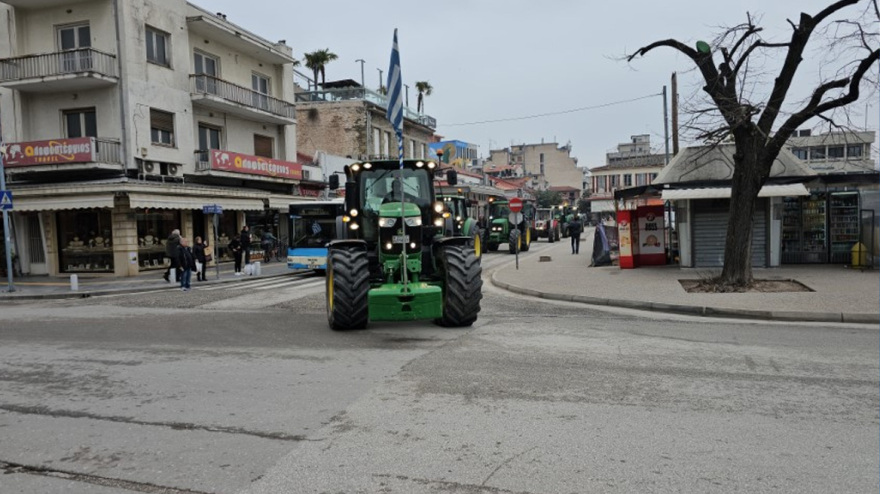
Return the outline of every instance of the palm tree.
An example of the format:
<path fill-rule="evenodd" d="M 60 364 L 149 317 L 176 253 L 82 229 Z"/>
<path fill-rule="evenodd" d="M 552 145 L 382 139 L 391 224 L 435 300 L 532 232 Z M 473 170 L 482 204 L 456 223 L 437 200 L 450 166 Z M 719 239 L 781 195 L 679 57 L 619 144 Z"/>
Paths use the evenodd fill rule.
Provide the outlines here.
<path fill-rule="evenodd" d="M 320 74 L 322 87 L 325 83 L 325 66 L 330 62 L 337 59 L 338 56 L 327 49 L 324 49 L 313 52 L 304 54 L 306 68 L 312 69 L 315 83 L 317 87 L 319 74 Z"/>
<path fill-rule="evenodd" d="M 424 96 L 429 96 L 432 94 L 433 88 L 428 81 L 419 81 L 415 83 L 415 87 L 418 92 L 417 109 L 418 112 L 423 112 L 424 102 Z"/>

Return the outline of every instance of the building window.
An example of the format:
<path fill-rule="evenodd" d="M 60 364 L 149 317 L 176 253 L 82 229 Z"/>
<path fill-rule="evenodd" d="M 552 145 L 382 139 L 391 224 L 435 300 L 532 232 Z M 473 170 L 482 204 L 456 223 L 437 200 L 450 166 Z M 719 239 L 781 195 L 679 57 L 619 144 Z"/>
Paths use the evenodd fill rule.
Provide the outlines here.
<path fill-rule="evenodd" d="M 806 148 L 792 148 L 791 150 L 794 155 L 798 158 L 802 160 L 807 160 L 808 158 L 808 153 Z"/>
<path fill-rule="evenodd" d="M 197 75 L 196 80 L 196 91 L 212 94 L 218 94 L 217 82 L 219 62 L 217 58 L 200 52 L 194 52 L 194 74 Z"/>
<path fill-rule="evenodd" d="M 151 109 L 150 114 L 151 142 L 154 144 L 169 146 L 174 146 L 174 115 L 170 113 L 161 110 Z"/>
<path fill-rule="evenodd" d="M 95 108 L 88 108 L 86 109 L 68 110 L 63 112 L 64 127 L 66 137 L 70 138 L 85 137 L 97 137 L 97 132 L 96 113 Z"/>
<path fill-rule="evenodd" d="M 856 145 L 847 145 L 847 157 L 863 157 L 863 145 L 860 144 Z"/>
<path fill-rule="evenodd" d="M 91 51 L 83 49 L 91 47 L 90 28 L 88 24 L 80 25 L 58 27 L 58 47 L 63 53 L 61 54 L 62 72 L 76 72 L 92 70 L 92 66 Z"/>
<path fill-rule="evenodd" d="M 210 158 L 210 154 L 209 151 L 213 149 L 222 149 L 221 142 L 221 130 L 215 127 L 200 123 L 198 128 L 199 150 L 199 162 L 208 162 Z"/>
<path fill-rule="evenodd" d="M 379 155 L 381 147 L 381 130 L 374 128 L 373 131 L 373 136 L 372 151 L 373 155 Z"/>
<path fill-rule="evenodd" d="M 167 67 L 171 67 L 168 55 L 168 44 L 169 36 L 168 34 L 147 26 L 145 35 L 146 37 L 147 61 Z"/>
<path fill-rule="evenodd" d="M 658 174 L 656 173 L 652 173 L 649 175 L 650 177 L 649 183 L 653 183 L 653 182 L 656 178 Z"/>
<path fill-rule="evenodd" d="M 419 159 L 425 159 L 426 157 L 426 146 L 425 144 L 421 144 L 420 147 L 420 154 Z"/>
<path fill-rule="evenodd" d="M 810 160 L 824 160 L 826 156 L 824 147 L 809 147 L 810 155 Z"/>
<path fill-rule="evenodd" d="M 254 134 L 254 154 L 261 157 L 270 158 L 270 159 L 274 157 L 274 143 L 271 137 Z"/>
<path fill-rule="evenodd" d="M 543 175 L 545 174 L 545 165 L 542 161 L 540 164 L 540 174 Z"/>
<path fill-rule="evenodd" d="M 112 223 L 110 210 L 98 209 L 87 210 L 57 211 L 57 226 L 59 246 L 59 267 L 61 272 L 69 273 L 82 272 L 112 272 L 114 267 L 114 257 L 112 243 Z"/>
<path fill-rule="evenodd" d="M 253 102 L 254 106 L 261 109 L 268 110 L 269 105 L 270 83 L 268 78 L 259 74 L 254 73 L 252 76 Z"/>
<path fill-rule="evenodd" d="M 827 150 L 827 157 L 833 159 L 844 158 L 844 146 L 840 145 L 841 146 L 829 146 Z"/>
<path fill-rule="evenodd" d="M 637 174 L 636 175 L 636 186 L 642 186 L 647 185 L 647 175 L 644 173 L 639 173 Z"/>
<path fill-rule="evenodd" d="M 135 215 L 138 240 L 138 266 L 140 270 L 164 268 L 170 260 L 166 260 L 165 253 L 165 248 L 162 243 L 170 231 L 181 226 L 181 216 L 179 211 L 156 209 L 137 209 Z"/>
<path fill-rule="evenodd" d="M 596 182 L 595 190 L 598 191 L 603 191 L 607 190 L 606 187 L 606 176 L 597 176 L 596 178 L 595 176 Z"/>
<path fill-rule="evenodd" d="M 386 158 L 390 158 L 390 151 L 391 133 L 389 132 L 385 132 L 384 135 L 383 147 L 383 151 L 382 153 Z"/>
<path fill-rule="evenodd" d="M 626 174 L 624 175 L 623 176 L 624 182 L 624 186 L 627 187 L 631 187 L 632 185 L 632 175 L 630 174 Z"/>

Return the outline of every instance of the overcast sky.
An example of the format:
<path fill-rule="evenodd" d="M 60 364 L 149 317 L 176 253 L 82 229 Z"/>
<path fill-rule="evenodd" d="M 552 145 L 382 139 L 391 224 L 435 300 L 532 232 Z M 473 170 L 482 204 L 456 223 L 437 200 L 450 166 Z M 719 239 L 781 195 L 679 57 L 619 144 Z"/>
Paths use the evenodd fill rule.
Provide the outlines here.
<path fill-rule="evenodd" d="M 438 120 L 438 135 L 477 144 L 484 158 L 492 150 L 522 143 L 558 142 L 561 146 L 570 142 L 580 166 L 596 167 L 604 164 L 605 154 L 635 134 L 650 134 L 654 149 L 662 153 L 664 132 L 662 87 L 669 84 L 671 72 L 678 72 L 680 99 L 692 96 L 699 82 L 689 59 L 668 48 L 660 48 L 628 64 L 620 57 L 654 41 L 673 37 L 692 46 L 698 40 L 711 41 L 722 29 L 745 21 L 747 12 L 760 16 L 765 35 L 782 42 L 791 34 L 786 18 L 797 19 L 801 11 L 816 13 L 829 4 L 831 0 L 741 0 L 733 3 L 702 0 L 635 1 L 529 0 L 442 0 L 434 2 L 338 0 L 334 2 L 291 2 L 287 0 L 189 0 L 206 9 L 227 14 L 228 20 L 272 41 L 285 39 L 299 60 L 307 52 L 328 48 L 340 58 L 326 66 L 327 80 L 361 79 L 360 59 L 364 59 L 365 86 L 375 90 L 379 84 L 379 68 L 386 78 L 394 28 L 398 28 L 403 80 L 409 87 L 409 106 L 416 109 L 415 81 L 429 81 L 435 90 L 425 101 L 425 112 Z M 864 127 L 866 104 L 870 130 L 878 129 L 877 94 L 856 104 L 857 122 Z M 805 98 L 821 74 L 809 68 L 797 80 L 797 98 Z M 563 112 L 569 113 L 533 118 L 520 117 Z M 504 119 L 516 120 L 478 124 L 470 123 Z M 846 10 L 855 14 L 861 7 Z"/>

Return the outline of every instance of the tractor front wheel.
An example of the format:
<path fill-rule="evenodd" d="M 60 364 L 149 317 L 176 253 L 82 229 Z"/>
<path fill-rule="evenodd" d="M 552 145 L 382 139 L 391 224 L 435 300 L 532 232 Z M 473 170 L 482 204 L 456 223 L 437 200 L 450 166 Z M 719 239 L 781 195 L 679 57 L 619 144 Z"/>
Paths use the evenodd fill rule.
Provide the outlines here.
<path fill-rule="evenodd" d="M 443 282 L 443 316 L 435 322 L 442 326 L 453 327 L 463 327 L 472 325 L 476 321 L 480 306 L 480 301 L 482 297 L 482 266 L 475 256 L 473 250 L 462 246 L 449 246 L 441 249 L 439 255 L 439 266 L 441 278 Z"/>
<path fill-rule="evenodd" d="M 326 301 L 328 321 L 332 330 L 339 330 L 364 329 L 368 321 L 369 264 L 366 251 L 352 248 L 339 248 L 329 250 L 326 277 Z"/>
<path fill-rule="evenodd" d="M 530 246 L 532 239 L 531 231 L 530 227 L 526 226 L 525 231 L 522 242 L 520 248 L 521 252 L 529 252 Z"/>
<path fill-rule="evenodd" d="M 521 251 L 522 239 L 521 233 L 518 229 L 514 228 L 510 230 L 509 237 L 509 253 L 514 255 L 517 251 Z"/>

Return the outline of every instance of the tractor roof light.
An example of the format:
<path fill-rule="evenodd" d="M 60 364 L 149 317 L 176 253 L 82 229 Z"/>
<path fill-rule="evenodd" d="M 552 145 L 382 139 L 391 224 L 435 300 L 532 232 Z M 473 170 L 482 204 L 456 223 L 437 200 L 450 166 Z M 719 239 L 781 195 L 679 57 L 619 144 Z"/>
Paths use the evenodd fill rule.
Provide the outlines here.
<path fill-rule="evenodd" d="M 410 246 L 411 249 L 415 249 L 416 247 L 416 243 L 411 241 Z"/>
<path fill-rule="evenodd" d="M 435 212 L 439 213 L 443 211 L 444 210 L 444 206 L 442 202 L 436 202 L 434 206 L 434 208 Z"/>
<path fill-rule="evenodd" d="M 358 172 L 360 169 L 360 165 L 356 163 L 351 166 L 351 170 L 354 172 Z"/>
<path fill-rule="evenodd" d="M 350 210 L 350 213 L 351 217 L 355 217 L 358 216 L 358 210 L 354 208 Z"/>
<path fill-rule="evenodd" d="M 427 166 L 428 166 L 429 169 L 432 169 L 436 167 L 437 165 L 433 162 L 428 162 Z"/>
<path fill-rule="evenodd" d="M 394 245 L 390 242 L 388 242 L 385 246 L 386 250 L 392 250 L 393 246 Z"/>
<path fill-rule="evenodd" d="M 364 169 L 370 169 L 372 168 L 372 164 L 368 162 L 369 163 L 364 163 L 363 166 Z"/>
<path fill-rule="evenodd" d="M 424 162 L 420 161 L 419 160 L 416 164 L 417 169 L 418 168 L 420 168 L 424 167 Z"/>

